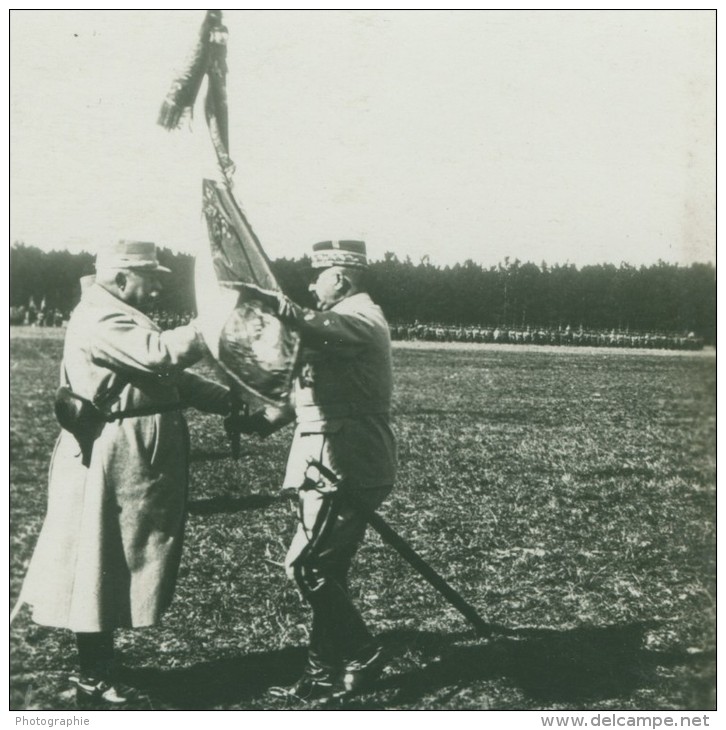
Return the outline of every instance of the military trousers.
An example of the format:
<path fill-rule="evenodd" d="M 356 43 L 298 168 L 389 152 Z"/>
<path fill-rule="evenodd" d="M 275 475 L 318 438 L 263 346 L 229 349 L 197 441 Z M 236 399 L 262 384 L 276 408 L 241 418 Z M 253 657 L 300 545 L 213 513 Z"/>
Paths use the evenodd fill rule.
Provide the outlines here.
<path fill-rule="evenodd" d="M 363 539 L 367 524 L 365 518 L 349 505 L 341 493 L 303 487 L 298 494 L 298 524 L 285 561 L 287 576 L 294 580 L 312 610 L 312 627 L 310 639 L 308 672 L 316 673 L 331 673 L 353 661 L 364 661 L 378 649 L 369 630 L 351 599 L 348 588 L 348 573 L 353 559 Z M 392 486 L 357 489 L 357 496 L 371 509 L 376 509 L 390 493 Z"/>

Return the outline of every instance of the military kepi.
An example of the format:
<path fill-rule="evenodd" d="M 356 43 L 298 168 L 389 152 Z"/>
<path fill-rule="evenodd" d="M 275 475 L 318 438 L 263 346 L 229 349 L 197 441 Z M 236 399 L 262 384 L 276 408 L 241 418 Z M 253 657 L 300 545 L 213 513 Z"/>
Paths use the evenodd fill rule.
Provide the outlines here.
<path fill-rule="evenodd" d="M 312 268 L 324 268 L 335 266 L 366 267 L 368 265 L 365 242 L 356 240 L 330 240 L 314 244 L 312 248 Z"/>
<path fill-rule="evenodd" d="M 156 246 L 154 242 L 121 240 L 115 244 L 101 249 L 98 253 L 96 260 L 96 270 L 111 269 L 136 269 L 151 270 L 166 273 L 171 273 L 169 269 L 159 264 Z"/>

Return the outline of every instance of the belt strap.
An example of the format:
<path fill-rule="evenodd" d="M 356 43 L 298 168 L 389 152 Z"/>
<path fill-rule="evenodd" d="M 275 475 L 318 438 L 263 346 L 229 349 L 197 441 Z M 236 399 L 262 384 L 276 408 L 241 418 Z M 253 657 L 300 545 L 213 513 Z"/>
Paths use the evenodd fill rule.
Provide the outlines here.
<path fill-rule="evenodd" d="M 141 407 L 107 413 L 102 411 L 91 401 L 68 389 L 68 394 L 75 399 L 91 406 L 98 411 L 106 422 L 111 422 L 128 418 L 152 415 L 179 410 L 185 409 L 188 405 L 181 401 L 175 403 L 161 404 L 154 406 Z"/>

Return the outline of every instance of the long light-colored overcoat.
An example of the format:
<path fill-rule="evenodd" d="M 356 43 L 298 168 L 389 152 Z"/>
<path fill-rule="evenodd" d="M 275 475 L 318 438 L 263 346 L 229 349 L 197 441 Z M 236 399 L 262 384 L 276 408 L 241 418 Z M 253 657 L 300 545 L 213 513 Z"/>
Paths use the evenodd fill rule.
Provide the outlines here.
<path fill-rule="evenodd" d="M 51 460 L 47 514 L 23 587 L 21 598 L 32 606 L 36 623 L 83 632 L 99 632 L 121 627 L 140 627 L 155 624 L 173 596 L 182 547 L 188 474 L 188 430 L 180 409 L 108 422 L 96 440 L 88 468 L 83 465 L 79 446 L 71 434 L 62 430 Z M 60 381 L 107 412 L 149 407 L 156 408 L 183 402 L 209 412 L 225 413 L 229 405 L 227 388 L 182 370 L 202 357 L 205 348 L 192 325 L 162 332 L 149 318 L 96 284 L 87 289 L 68 323 Z"/>

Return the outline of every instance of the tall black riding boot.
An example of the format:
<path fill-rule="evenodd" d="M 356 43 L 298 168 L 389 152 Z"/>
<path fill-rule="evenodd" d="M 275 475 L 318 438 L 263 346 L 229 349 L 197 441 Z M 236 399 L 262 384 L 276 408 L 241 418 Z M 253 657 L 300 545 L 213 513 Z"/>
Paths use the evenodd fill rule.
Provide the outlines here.
<path fill-rule="evenodd" d="M 357 654 L 372 642 L 372 637 L 359 612 L 344 589 L 337 580 L 327 578 L 321 586 L 307 596 L 312 609 L 313 615 L 310 647 L 317 655 L 332 664 L 340 665 L 346 659 Z"/>

